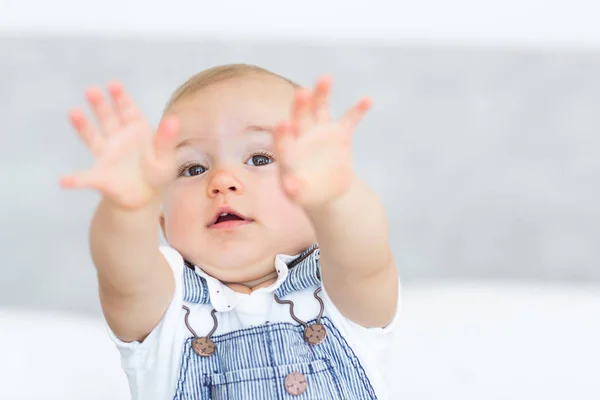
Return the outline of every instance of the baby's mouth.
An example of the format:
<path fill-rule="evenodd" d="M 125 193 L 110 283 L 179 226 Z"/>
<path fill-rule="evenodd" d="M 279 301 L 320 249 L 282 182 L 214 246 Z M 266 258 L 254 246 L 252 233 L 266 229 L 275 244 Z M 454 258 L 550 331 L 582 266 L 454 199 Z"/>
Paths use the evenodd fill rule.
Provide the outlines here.
<path fill-rule="evenodd" d="M 223 222 L 232 221 L 244 221 L 245 219 L 233 213 L 221 213 L 223 214 L 219 215 L 213 225 L 216 225 Z"/>
<path fill-rule="evenodd" d="M 238 226 L 253 222 L 253 220 L 242 215 L 231 209 L 223 209 L 219 211 L 208 225 L 209 228 L 229 228 Z"/>

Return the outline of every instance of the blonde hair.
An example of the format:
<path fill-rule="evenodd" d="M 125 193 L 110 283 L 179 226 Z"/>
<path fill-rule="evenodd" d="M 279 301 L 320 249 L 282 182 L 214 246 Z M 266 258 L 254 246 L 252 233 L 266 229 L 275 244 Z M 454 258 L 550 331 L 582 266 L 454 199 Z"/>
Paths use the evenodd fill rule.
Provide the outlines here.
<path fill-rule="evenodd" d="M 298 84 L 282 76 L 257 66 L 248 64 L 228 64 L 213 67 L 195 74 L 180 86 L 172 95 L 168 101 L 164 109 L 164 114 L 176 103 L 180 100 L 212 85 L 236 78 L 252 75 L 264 75 L 274 77 L 288 83 L 294 87 L 301 87 Z"/>

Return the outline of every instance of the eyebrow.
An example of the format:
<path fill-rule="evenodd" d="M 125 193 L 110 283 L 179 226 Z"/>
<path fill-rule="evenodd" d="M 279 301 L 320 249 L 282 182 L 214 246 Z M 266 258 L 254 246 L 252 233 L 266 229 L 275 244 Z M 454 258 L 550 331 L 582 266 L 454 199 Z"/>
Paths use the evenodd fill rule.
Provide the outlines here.
<path fill-rule="evenodd" d="M 175 148 L 176 150 L 183 147 L 191 147 L 191 143 L 196 140 L 192 139 L 185 139 L 187 140 L 183 140 L 181 143 L 177 144 Z"/>
<path fill-rule="evenodd" d="M 257 125 L 249 125 L 251 126 L 247 126 L 244 130 L 244 132 L 267 132 L 272 134 L 274 132 L 274 128 L 269 126 Z"/>

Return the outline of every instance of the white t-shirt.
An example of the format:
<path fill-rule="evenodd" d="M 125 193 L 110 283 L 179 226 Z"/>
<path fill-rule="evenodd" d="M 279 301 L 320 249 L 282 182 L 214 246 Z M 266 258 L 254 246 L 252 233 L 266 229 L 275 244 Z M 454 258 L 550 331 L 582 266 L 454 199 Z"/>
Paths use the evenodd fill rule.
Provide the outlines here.
<path fill-rule="evenodd" d="M 206 279 L 212 304 L 196 304 L 183 301 L 183 276 L 185 265 L 182 256 L 172 248 L 164 246 L 159 249 L 173 270 L 175 278 L 175 291 L 172 301 L 161 321 L 143 342 L 122 342 L 109 328 L 109 334 L 121 354 L 122 366 L 128 378 L 133 400 L 168 400 L 174 397 L 180 370 L 184 341 L 192 335 L 185 324 L 183 304 L 190 309 L 189 324 L 200 337 L 206 334 L 214 327 L 210 312 L 214 307 L 217 311 L 218 323 L 217 335 L 266 323 L 287 322 L 296 324 L 289 313 L 289 307 L 275 302 L 273 294 L 285 280 L 288 274 L 287 264 L 297 256 L 277 255 L 274 262 L 279 278 L 271 286 L 259 289 L 250 294 L 237 293 L 216 279 L 209 276 L 196 267 L 196 273 Z M 386 356 L 392 340 L 391 334 L 400 310 L 400 298 L 394 319 L 386 328 L 364 328 L 346 319 L 333 304 L 324 286 L 320 294 L 325 306 L 324 316 L 328 317 L 344 337 L 360 361 L 379 400 L 387 400 L 388 396 L 384 375 L 388 361 Z M 315 287 L 288 294 L 285 299 L 293 300 L 295 316 L 304 321 L 313 320 L 321 308 L 313 295 Z"/>

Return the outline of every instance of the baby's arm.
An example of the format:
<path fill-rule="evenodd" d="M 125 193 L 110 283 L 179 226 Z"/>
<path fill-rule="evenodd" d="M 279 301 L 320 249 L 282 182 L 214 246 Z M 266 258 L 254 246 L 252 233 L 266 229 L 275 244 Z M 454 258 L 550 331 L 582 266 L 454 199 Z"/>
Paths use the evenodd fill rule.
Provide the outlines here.
<path fill-rule="evenodd" d="M 172 159 L 172 139 L 177 128 L 176 120 L 164 120 L 156 134 L 150 128 L 135 105 L 118 84 L 112 84 L 110 90 L 114 104 L 106 103 L 99 89 L 88 90 L 88 100 L 98 120 L 98 126 L 93 126 L 82 111 L 74 110 L 71 114 L 71 122 L 93 154 L 96 162 L 92 168 L 63 178 L 60 183 L 66 188 L 94 188 L 102 194 L 102 199 L 93 218 L 90 231 L 90 245 L 92 258 L 97 270 L 100 298 L 103 311 L 111 330 L 123 341 L 143 340 L 160 321 L 172 298 L 174 291 L 174 278 L 170 267 L 159 251 L 159 237 L 158 232 L 162 186 L 172 178 L 174 165 Z"/>
<path fill-rule="evenodd" d="M 399 288 L 398 275 L 389 244 L 389 225 L 383 205 L 377 195 L 354 174 L 352 163 L 352 132 L 370 106 L 370 101 L 365 99 L 358 103 L 339 121 L 332 121 L 328 109 L 330 82 L 327 77 L 319 81 L 314 92 L 303 88 L 298 93 L 292 116 L 292 122 L 280 124 L 276 131 L 276 150 L 280 164 L 282 188 L 291 199 L 303 207 L 315 228 L 321 252 L 322 278 L 328 294 L 338 309 L 349 319 L 365 327 L 383 327 L 391 321 L 397 309 Z"/>
<path fill-rule="evenodd" d="M 389 225 L 383 205 L 377 195 L 363 182 L 354 176 L 349 189 L 341 196 L 329 204 L 307 210 L 316 232 L 321 251 L 322 277 L 328 294 L 337 307 L 346 317 L 363 326 L 370 327 L 384 327 L 391 321 L 396 311 L 398 300 L 398 273 L 389 244 Z"/>
<path fill-rule="evenodd" d="M 173 272 L 159 251 L 158 228 L 159 208 L 153 204 L 139 210 L 131 211 L 122 209 L 107 200 L 102 200 L 97 209 L 91 224 L 90 237 L 90 245 L 92 258 L 97 270 L 100 300 L 104 314 L 108 324 L 117 337 L 124 341 L 142 341 L 158 323 L 166 311 L 174 292 L 174 283 Z"/>

